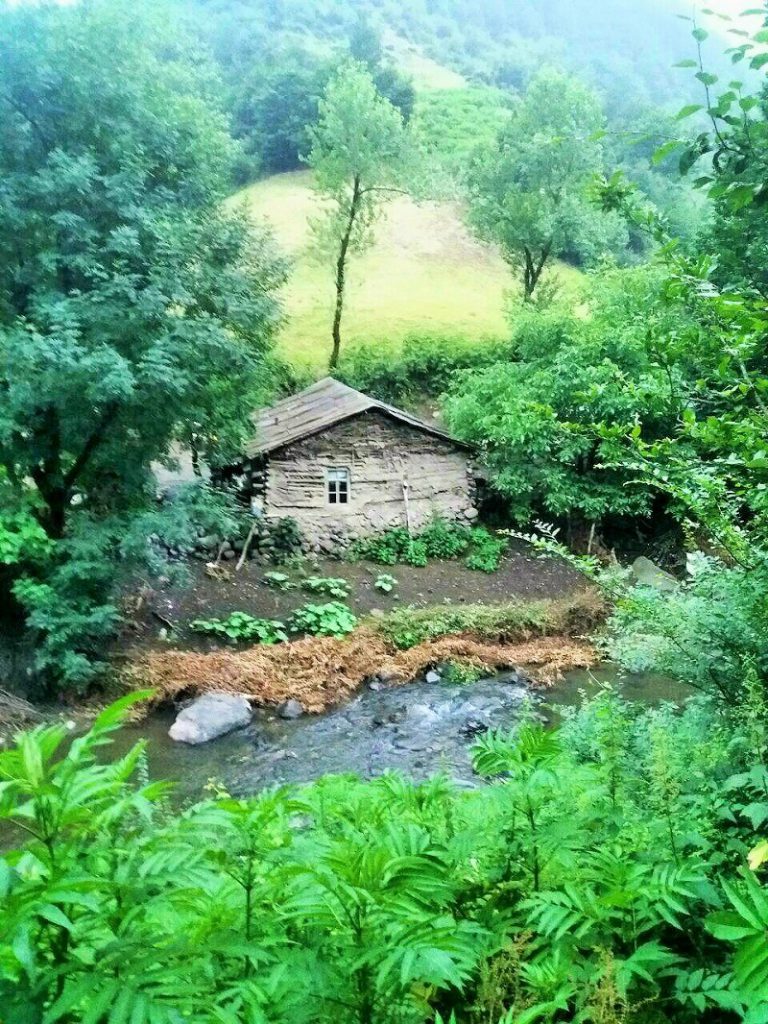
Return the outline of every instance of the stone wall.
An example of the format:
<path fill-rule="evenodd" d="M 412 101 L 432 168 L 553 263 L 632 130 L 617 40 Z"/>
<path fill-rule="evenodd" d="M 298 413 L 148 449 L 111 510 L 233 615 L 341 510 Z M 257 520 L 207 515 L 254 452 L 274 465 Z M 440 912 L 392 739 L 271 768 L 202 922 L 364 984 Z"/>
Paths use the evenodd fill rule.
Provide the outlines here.
<path fill-rule="evenodd" d="M 306 537 L 322 547 L 407 523 L 403 484 L 407 483 L 411 528 L 418 529 L 436 515 L 452 520 L 475 519 L 473 474 L 467 451 L 445 440 L 395 420 L 373 409 L 269 456 L 265 485 L 265 514 L 270 518 L 294 517 Z M 350 476 L 350 491 L 348 504 L 328 504 L 326 469 L 348 468 Z"/>

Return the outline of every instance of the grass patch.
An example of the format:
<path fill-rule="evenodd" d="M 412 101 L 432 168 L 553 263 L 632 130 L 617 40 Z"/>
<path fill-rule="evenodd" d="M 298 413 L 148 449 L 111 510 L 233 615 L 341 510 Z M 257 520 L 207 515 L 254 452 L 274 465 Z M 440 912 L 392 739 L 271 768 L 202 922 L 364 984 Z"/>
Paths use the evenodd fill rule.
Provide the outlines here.
<path fill-rule="evenodd" d="M 515 601 L 497 605 L 456 605 L 425 608 L 407 607 L 396 609 L 375 623 L 375 628 L 399 650 L 407 650 L 420 644 L 448 636 L 464 635 L 496 643 L 507 643 L 554 635 L 578 636 L 592 632 L 605 616 L 605 608 L 599 596 L 589 592 L 582 592 L 570 598 L 559 600 Z"/>
<path fill-rule="evenodd" d="M 344 350 L 373 339 L 396 353 L 407 335 L 426 332 L 502 338 L 510 333 L 504 309 L 514 280 L 497 249 L 474 240 L 463 222 L 458 206 L 449 202 L 417 204 L 407 198 L 395 199 L 379 227 L 374 248 L 351 263 L 344 329 Z M 310 218 L 319 211 L 311 186 L 310 171 L 273 175 L 238 192 L 230 202 L 244 202 L 251 212 L 271 223 L 280 246 L 294 261 L 283 296 L 289 319 L 279 338 L 279 352 L 292 361 L 317 370 L 325 367 L 330 353 L 330 329 L 334 297 L 331 266 L 320 264 L 308 251 Z M 561 275 L 566 283 L 582 276 L 575 269 L 563 266 Z"/>

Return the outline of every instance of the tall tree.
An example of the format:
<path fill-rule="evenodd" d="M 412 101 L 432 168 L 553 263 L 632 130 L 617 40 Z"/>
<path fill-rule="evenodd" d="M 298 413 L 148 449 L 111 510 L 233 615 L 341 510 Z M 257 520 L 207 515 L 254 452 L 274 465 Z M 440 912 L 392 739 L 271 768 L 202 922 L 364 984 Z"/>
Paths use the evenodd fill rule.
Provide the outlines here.
<path fill-rule="evenodd" d="M 220 203 L 227 190 L 233 146 L 204 60 L 152 10 L 121 0 L 87 0 L 75 6 L 45 4 L 5 10 L 0 21 L 0 474 L 5 503 L 30 508 L 54 545 L 70 536 L 76 517 L 102 521 L 143 504 L 150 464 L 193 433 L 208 458 L 237 441 L 247 423 L 249 400 L 279 317 L 273 293 L 283 276 L 266 237 Z"/>
<path fill-rule="evenodd" d="M 373 243 L 375 226 L 388 200 L 401 191 L 408 164 L 409 138 L 401 113 L 379 93 L 369 72 L 359 64 L 351 63 L 342 68 L 330 83 L 320 104 L 320 118 L 312 133 L 312 148 L 307 160 L 315 175 L 315 187 L 326 209 L 312 226 L 321 252 L 332 255 L 334 262 L 335 305 L 332 327 L 332 347 L 329 368 L 334 369 L 338 363 L 342 341 L 341 331 L 350 256 L 366 250 Z"/>
<path fill-rule="evenodd" d="M 530 300 L 548 263 L 566 251 L 577 251 L 594 234 L 600 234 L 600 215 L 589 205 L 585 192 L 588 183 L 601 166 L 601 151 L 596 135 L 603 123 L 599 100 L 581 83 L 557 71 L 545 68 L 534 77 L 526 93 L 492 146 L 478 155 L 469 174 L 470 219 L 479 236 L 499 244 L 505 259 L 521 278 L 525 298 Z"/>

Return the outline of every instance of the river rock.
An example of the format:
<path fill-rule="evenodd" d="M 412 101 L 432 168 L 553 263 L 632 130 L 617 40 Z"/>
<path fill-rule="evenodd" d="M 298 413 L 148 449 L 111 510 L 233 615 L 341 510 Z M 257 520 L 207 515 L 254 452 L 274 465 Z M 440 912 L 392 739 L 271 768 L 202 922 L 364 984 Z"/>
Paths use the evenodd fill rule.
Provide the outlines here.
<path fill-rule="evenodd" d="M 459 732 L 463 737 L 471 739 L 488 731 L 490 727 L 490 723 L 480 718 L 468 718 L 461 726 Z"/>
<path fill-rule="evenodd" d="M 677 579 L 662 569 L 649 559 L 644 556 L 639 556 L 632 564 L 632 571 L 639 584 L 650 587 L 663 592 L 675 591 L 679 585 Z"/>
<path fill-rule="evenodd" d="M 441 673 L 435 670 L 431 670 L 426 673 L 425 680 L 428 684 L 435 684 L 440 682 L 442 678 Z"/>
<path fill-rule="evenodd" d="M 299 719 L 304 713 L 304 709 L 302 705 L 298 700 L 292 698 L 283 702 L 278 708 L 278 714 L 282 719 L 291 720 Z"/>
<path fill-rule="evenodd" d="M 176 741 L 195 745 L 207 742 L 248 724 L 252 716 L 251 706 L 245 697 L 222 693 L 213 693 L 202 696 L 180 712 L 169 730 L 169 737 Z"/>
<path fill-rule="evenodd" d="M 426 704 L 420 703 L 416 703 L 409 707 L 408 712 L 408 717 L 424 724 L 430 724 L 438 721 L 439 716 L 433 708 Z"/>

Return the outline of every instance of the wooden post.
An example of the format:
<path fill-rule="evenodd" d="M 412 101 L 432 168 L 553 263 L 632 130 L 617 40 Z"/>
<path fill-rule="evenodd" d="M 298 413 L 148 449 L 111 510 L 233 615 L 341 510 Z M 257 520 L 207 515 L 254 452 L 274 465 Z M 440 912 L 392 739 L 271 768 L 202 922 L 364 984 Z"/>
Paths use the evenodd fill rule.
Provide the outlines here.
<path fill-rule="evenodd" d="M 409 502 L 409 486 L 408 482 L 404 480 L 402 486 L 406 517 L 406 523 L 408 532 L 412 537 L 412 527 Z"/>
<path fill-rule="evenodd" d="M 240 556 L 236 566 L 236 571 L 240 571 L 247 557 L 248 551 L 257 527 L 257 522 L 255 518 L 245 542 Z"/>

